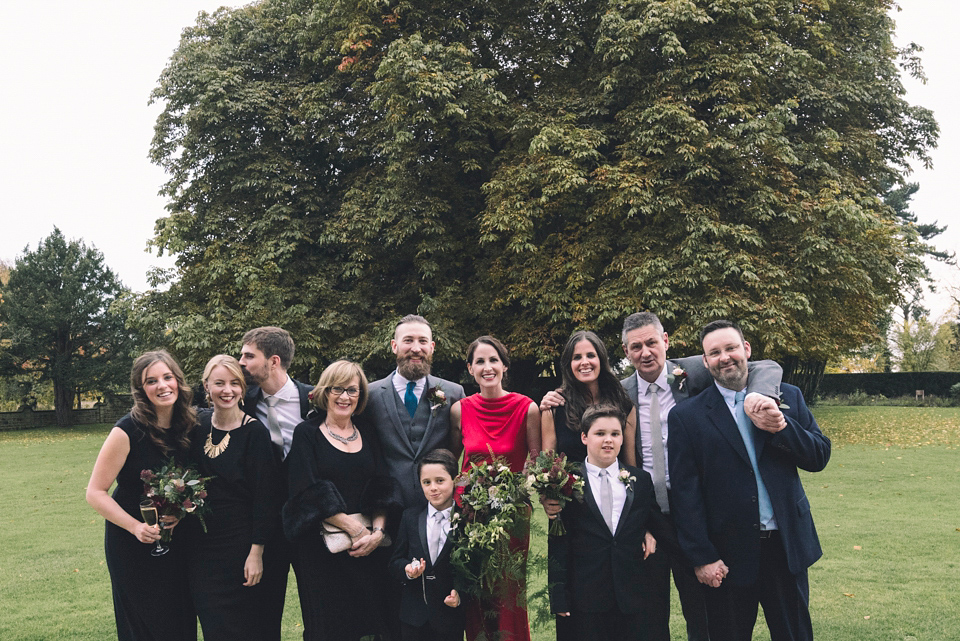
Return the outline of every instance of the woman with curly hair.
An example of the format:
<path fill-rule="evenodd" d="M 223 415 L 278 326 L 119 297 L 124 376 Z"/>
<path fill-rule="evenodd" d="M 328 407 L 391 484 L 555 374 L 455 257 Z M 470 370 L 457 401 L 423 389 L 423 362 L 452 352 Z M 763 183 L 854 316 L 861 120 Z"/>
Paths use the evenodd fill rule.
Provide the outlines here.
<path fill-rule="evenodd" d="M 191 433 L 196 423 L 190 387 L 186 385 L 181 368 L 168 352 L 160 350 L 145 353 L 135 360 L 131 373 L 131 388 L 134 404 L 130 413 L 121 418 L 109 433 L 96 460 L 86 493 L 87 502 L 106 519 L 105 550 L 108 569 L 111 577 L 116 621 L 119 641 L 179 641 L 196 639 L 196 621 L 187 588 L 187 570 L 183 545 L 172 545 L 168 554 L 154 557 L 150 552 L 162 533 L 159 526 L 146 524 L 141 520 L 139 506 L 144 487 L 140 476 L 143 469 L 158 469 L 171 458 L 179 465 L 186 465 L 189 455 Z M 175 526 L 175 518 L 161 517 L 165 527 Z M 115 479 L 118 485 L 111 496 L 107 493 Z"/>

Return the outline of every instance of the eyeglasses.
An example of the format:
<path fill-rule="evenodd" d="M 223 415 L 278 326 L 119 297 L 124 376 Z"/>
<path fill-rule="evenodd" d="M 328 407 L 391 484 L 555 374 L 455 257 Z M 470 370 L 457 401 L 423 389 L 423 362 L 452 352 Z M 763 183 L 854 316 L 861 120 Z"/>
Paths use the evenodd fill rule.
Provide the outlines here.
<path fill-rule="evenodd" d="M 338 397 L 345 393 L 350 397 L 353 398 L 358 396 L 360 392 L 360 389 L 356 387 L 352 387 L 346 388 L 338 386 L 328 388 L 328 392 L 331 396 Z"/>

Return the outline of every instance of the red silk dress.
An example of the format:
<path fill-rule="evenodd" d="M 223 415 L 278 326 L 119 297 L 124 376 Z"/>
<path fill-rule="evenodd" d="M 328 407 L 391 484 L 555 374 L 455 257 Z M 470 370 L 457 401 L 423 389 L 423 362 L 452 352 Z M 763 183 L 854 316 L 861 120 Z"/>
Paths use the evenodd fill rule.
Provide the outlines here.
<path fill-rule="evenodd" d="M 461 428 L 464 451 L 464 470 L 469 466 L 469 462 L 490 461 L 489 445 L 495 455 L 507 459 L 512 472 L 521 472 L 527 457 L 526 416 L 532 399 L 517 393 L 509 393 L 496 399 L 487 399 L 476 393 L 461 400 Z M 479 601 L 472 599 L 465 603 L 467 641 L 474 641 L 484 634 L 486 639 L 498 639 L 502 641 L 530 641 L 530 632 L 525 600 L 525 581 L 508 584 L 505 598 Z M 523 557 L 525 567 L 529 544 L 529 520 L 522 532 L 511 540 L 511 549 Z M 524 606 L 518 605 L 521 595 Z"/>

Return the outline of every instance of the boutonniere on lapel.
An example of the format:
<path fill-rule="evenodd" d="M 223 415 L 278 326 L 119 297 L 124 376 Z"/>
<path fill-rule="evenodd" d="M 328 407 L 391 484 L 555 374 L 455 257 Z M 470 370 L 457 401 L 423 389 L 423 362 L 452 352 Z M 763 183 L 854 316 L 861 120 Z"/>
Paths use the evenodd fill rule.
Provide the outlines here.
<path fill-rule="evenodd" d="M 630 474 L 628 470 L 621 468 L 618 474 L 617 478 L 626 486 L 628 491 L 632 490 L 633 486 L 632 485 L 636 480 L 636 476 Z"/>
<path fill-rule="evenodd" d="M 437 386 L 428 390 L 427 399 L 430 404 L 431 412 L 435 415 L 437 411 L 446 405 L 447 401 L 446 395 L 440 384 L 437 384 Z"/>
<path fill-rule="evenodd" d="M 675 367 L 672 372 L 667 375 L 667 381 L 668 385 L 673 385 L 674 381 L 678 381 L 678 390 L 682 391 L 687 378 L 688 374 L 685 370 L 679 367 Z"/>

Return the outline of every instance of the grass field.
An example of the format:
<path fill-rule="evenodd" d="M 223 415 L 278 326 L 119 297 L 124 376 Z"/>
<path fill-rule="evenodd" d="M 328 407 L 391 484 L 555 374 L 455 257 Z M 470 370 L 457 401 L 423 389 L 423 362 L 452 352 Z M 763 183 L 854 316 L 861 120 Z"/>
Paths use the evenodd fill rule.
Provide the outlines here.
<path fill-rule="evenodd" d="M 835 443 L 831 462 L 825 471 L 803 478 L 826 555 L 810 571 L 812 617 L 817 637 L 822 640 L 891 641 L 960 641 L 960 449 L 960 408 L 824 407 L 814 412 L 824 431 Z M 92 464 L 109 426 L 91 426 L 60 430 L 51 429 L 0 433 L 0 639 L 7 641 L 66 639 L 98 641 L 115 637 L 109 580 L 102 551 L 103 521 L 82 499 Z M 302 630 L 294 584 L 291 580 L 283 639 L 300 639 Z M 673 640 L 686 639 L 678 607 L 673 608 Z M 533 632 L 537 641 L 553 639 L 552 627 Z M 759 624 L 754 640 L 769 639 L 763 624 Z M 535 541 L 533 554 L 543 553 L 542 541 Z M 543 577 L 532 577 L 532 585 L 542 585 Z"/>

